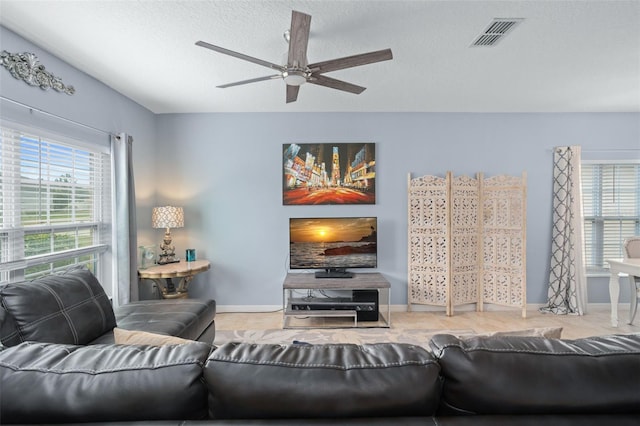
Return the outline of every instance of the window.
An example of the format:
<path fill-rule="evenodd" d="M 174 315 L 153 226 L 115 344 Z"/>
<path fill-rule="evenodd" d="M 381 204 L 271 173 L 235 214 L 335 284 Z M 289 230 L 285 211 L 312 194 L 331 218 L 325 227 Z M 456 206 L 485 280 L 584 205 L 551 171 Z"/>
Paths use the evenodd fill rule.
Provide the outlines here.
<path fill-rule="evenodd" d="M 110 218 L 111 214 L 110 193 L 110 155 L 105 148 L 75 141 L 55 140 L 9 128 L 1 127 L 0 132 L 0 284 L 34 278 L 63 268 L 72 264 L 86 264 L 99 278 L 102 258 L 110 244 Z"/>
<path fill-rule="evenodd" d="M 606 259 L 624 257 L 622 244 L 625 238 L 636 235 L 640 235 L 640 164 L 631 162 L 590 162 L 582 162 L 583 205 L 584 215 L 585 247 L 585 255 L 587 271 L 591 273 L 604 272 L 609 268 Z"/>

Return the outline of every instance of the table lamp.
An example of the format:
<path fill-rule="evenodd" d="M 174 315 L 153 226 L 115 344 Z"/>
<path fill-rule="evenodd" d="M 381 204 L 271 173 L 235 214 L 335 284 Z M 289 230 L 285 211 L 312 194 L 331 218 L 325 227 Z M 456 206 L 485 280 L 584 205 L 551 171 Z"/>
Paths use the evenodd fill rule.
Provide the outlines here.
<path fill-rule="evenodd" d="M 171 245 L 172 241 L 170 230 L 170 228 L 179 228 L 184 227 L 184 213 L 182 207 L 166 206 L 162 207 L 154 207 L 152 211 L 152 224 L 153 228 L 166 228 L 164 236 L 163 242 L 160 246 L 160 251 L 158 264 L 165 264 L 179 262 L 179 259 L 175 259 L 175 247 Z"/>

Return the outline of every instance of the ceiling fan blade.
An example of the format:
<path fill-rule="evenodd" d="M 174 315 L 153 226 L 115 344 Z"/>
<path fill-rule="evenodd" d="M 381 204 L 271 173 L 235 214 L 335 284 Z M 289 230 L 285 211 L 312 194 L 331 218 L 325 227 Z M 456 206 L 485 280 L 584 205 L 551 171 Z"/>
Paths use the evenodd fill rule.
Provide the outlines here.
<path fill-rule="evenodd" d="M 278 79 L 283 77 L 279 74 L 275 74 L 277 75 L 273 75 L 255 78 L 236 82 L 226 84 L 217 86 L 215 87 L 219 88 L 226 88 L 241 85 L 257 82 L 274 79 Z"/>
<path fill-rule="evenodd" d="M 340 58 L 316 63 L 308 65 L 308 68 L 312 70 L 314 74 L 319 74 L 369 64 L 389 60 L 393 58 L 391 49 L 385 49 L 383 50 L 377 51 Z"/>
<path fill-rule="evenodd" d="M 288 85 L 287 84 L 286 95 L 286 103 L 296 102 L 299 91 L 300 86 Z"/>
<path fill-rule="evenodd" d="M 284 71 L 285 67 L 266 61 L 236 52 L 217 46 L 208 43 L 203 41 L 197 41 L 195 44 L 202 47 L 221 53 L 241 59 L 260 65 L 280 71 Z"/>
<path fill-rule="evenodd" d="M 292 17 L 289 37 L 288 66 L 291 67 L 305 68 L 307 64 L 307 50 L 310 28 L 311 16 L 297 11 L 292 11 Z"/>
<path fill-rule="evenodd" d="M 309 83 L 314 84 L 331 88 L 351 93 L 358 94 L 362 93 L 366 88 L 364 87 L 328 77 L 323 75 L 311 75 L 313 76 L 306 81 Z"/>

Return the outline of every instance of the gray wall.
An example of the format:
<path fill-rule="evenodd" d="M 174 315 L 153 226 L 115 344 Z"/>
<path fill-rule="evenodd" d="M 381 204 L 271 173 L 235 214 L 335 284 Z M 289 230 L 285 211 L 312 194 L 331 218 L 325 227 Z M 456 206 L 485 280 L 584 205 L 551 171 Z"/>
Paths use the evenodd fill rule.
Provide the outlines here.
<path fill-rule="evenodd" d="M 527 293 L 528 303 L 545 303 L 550 238 L 552 146 L 581 144 L 587 156 L 614 158 L 630 153 L 608 154 L 602 150 L 640 148 L 640 114 L 449 114 L 445 113 L 215 114 L 156 115 L 10 31 L 0 26 L 0 50 L 34 52 L 47 69 L 76 87 L 76 94 L 72 96 L 28 86 L 0 68 L 0 95 L 109 132 L 125 131 L 134 136 L 134 157 L 140 245 L 159 244 L 163 231 L 150 229 L 151 207 L 169 202 L 185 206 L 186 228 L 172 230 L 179 256 L 188 247 L 196 248 L 199 257 L 212 260 L 212 271 L 197 276 L 192 285 L 193 296 L 214 297 L 220 305 L 274 306 L 281 303 L 281 284 L 287 269 L 288 217 L 376 215 L 379 219 L 379 270 L 392 282 L 392 304 L 406 304 L 407 175 L 442 174 L 451 169 L 455 174 L 528 174 Z M 282 143 L 376 142 L 377 160 L 377 204 L 370 206 L 282 206 L 281 187 Z M 2 116 L 77 136 L 95 138 L 95 134 L 34 114 L 3 101 L 0 105 Z M 589 279 L 590 302 L 608 302 L 607 278 Z M 623 285 L 621 301 L 628 301 L 628 291 Z"/>
<path fill-rule="evenodd" d="M 197 248 L 198 256 L 212 260 L 212 271 L 194 281 L 193 294 L 204 297 L 214 297 L 220 305 L 276 305 L 281 303 L 281 284 L 287 269 L 288 217 L 373 215 L 378 217 L 379 255 L 378 271 L 384 274 L 392 284 L 392 304 L 405 304 L 407 299 L 407 177 L 409 172 L 416 176 L 427 174 L 443 175 L 448 169 L 457 175 L 483 172 L 487 175 L 528 173 L 527 244 L 527 299 L 529 303 L 546 303 L 551 233 L 552 147 L 581 144 L 586 156 L 628 157 L 630 153 L 611 150 L 640 148 L 640 114 L 474 114 L 418 113 L 278 113 L 233 114 L 161 114 L 158 121 L 158 168 L 168 173 L 158 176 L 159 200 L 185 206 L 186 228 L 173 231 L 179 254 L 188 246 Z M 377 203 L 370 206 L 283 206 L 281 192 L 282 170 L 282 144 L 322 142 L 376 142 Z M 589 281 L 590 302 L 608 302 L 608 279 L 592 277 Z M 621 300 L 628 300 L 628 290 L 623 286 Z"/>

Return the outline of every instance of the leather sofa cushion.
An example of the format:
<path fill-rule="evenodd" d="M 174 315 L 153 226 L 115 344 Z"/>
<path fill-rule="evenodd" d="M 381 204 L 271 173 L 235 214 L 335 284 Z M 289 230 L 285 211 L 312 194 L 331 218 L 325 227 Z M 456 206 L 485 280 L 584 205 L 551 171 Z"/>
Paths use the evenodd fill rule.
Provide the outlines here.
<path fill-rule="evenodd" d="M 0 351 L 0 382 L 2 386 L 2 397 L 0 401 L 0 411 L 3 423 L 59 423 L 201 419 L 207 416 L 207 391 L 202 379 L 202 367 L 212 347 L 204 343 L 194 342 L 188 344 L 156 347 L 148 346 L 100 345 L 81 346 L 27 342 Z"/>
<path fill-rule="evenodd" d="M 167 300 L 149 300 L 133 302 L 116 308 L 115 312 L 117 327 L 128 330 L 135 330 L 178 337 L 191 340 L 198 340 L 214 322 L 216 311 L 216 300 L 196 299 L 169 299 Z M 90 344 L 101 344 L 114 343 L 113 333 L 110 332 L 95 340 Z M 213 344 L 213 339 L 205 343 Z"/>
<path fill-rule="evenodd" d="M 395 343 L 358 345 L 348 344 L 306 345 L 282 345 L 239 343 L 225 343 L 211 354 L 205 366 L 204 376 L 209 390 L 209 416 L 216 419 L 323 418 L 408 416 L 424 416 L 433 414 L 438 404 L 440 390 L 439 367 L 432 355 L 421 347 Z"/>
<path fill-rule="evenodd" d="M 640 413 L 640 334 L 593 337 L 575 340 L 565 340 L 511 336 L 507 337 L 482 337 L 461 339 L 451 335 L 435 335 L 430 342 L 430 347 L 441 365 L 444 382 L 439 414 L 579 414 Z"/>
<path fill-rule="evenodd" d="M 103 288 L 92 273 L 85 266 L 70 268 L 60 273 L 47 275 L 32 281 L 8 284 L 0 287 L 1 304 L 5 311 L 7 326 L 3 323 L 1 340 L 4 345 L 11 346 L 26 341 L 50 342 L 68 344 L 86 344 L 115 327 L 116 323 L 115 317 L 110 301 Z"/>

